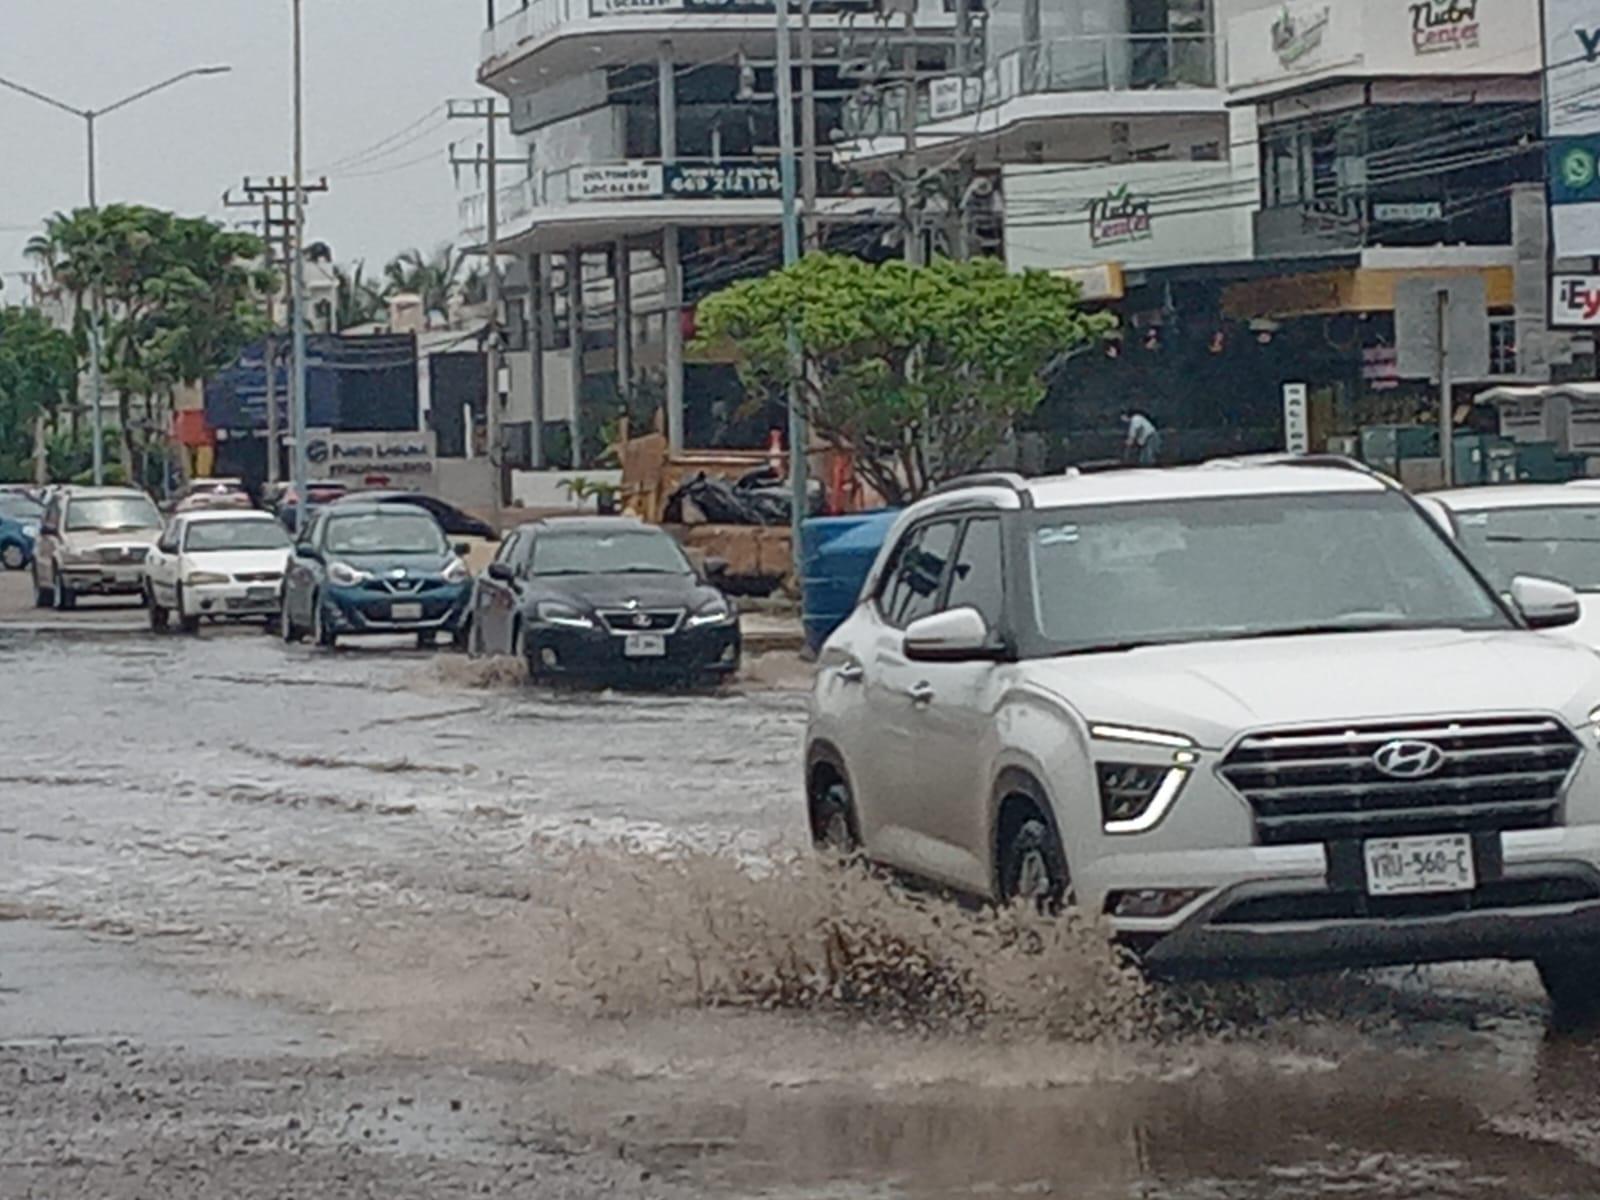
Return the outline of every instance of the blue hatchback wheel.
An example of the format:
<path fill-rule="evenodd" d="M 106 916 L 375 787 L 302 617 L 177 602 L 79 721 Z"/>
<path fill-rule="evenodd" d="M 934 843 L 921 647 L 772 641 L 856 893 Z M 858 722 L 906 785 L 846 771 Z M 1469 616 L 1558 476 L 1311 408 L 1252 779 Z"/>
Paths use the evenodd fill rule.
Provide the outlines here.
<path fill-rule="evenodd" d="M 6 542 L 0 549 L 0 564 L 10 570 L 22 570 L 28 563 L 29 557 L 22 545 L 14 542 Z"/>

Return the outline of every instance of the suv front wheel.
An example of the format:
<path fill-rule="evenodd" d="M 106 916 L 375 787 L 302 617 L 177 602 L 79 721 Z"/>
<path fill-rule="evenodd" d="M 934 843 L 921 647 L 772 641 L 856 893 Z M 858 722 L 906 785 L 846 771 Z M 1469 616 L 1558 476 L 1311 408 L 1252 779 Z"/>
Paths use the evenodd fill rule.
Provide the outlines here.
<path fill-rule="evenodd" d="M 1016 823 L 999 847 L 998 870 L 1001 902 L 1008 904 L 1020 900 L 1033 903 L 1042 912 L 1058 911 L 1070 896 L 1070 880 L 1066 860 L 1054 831 L 1044 820 L 1035 815 Z"/>
<path fill-rule="evenodd" d="M 1554 954 L 1539 959 L 1537 963 L 1540 976 L 1550 1001 L 1553 1020 L 1558 1027 L 1591 1029 L 1600 1023 L 1600 950 L 1580 950 Z"/>

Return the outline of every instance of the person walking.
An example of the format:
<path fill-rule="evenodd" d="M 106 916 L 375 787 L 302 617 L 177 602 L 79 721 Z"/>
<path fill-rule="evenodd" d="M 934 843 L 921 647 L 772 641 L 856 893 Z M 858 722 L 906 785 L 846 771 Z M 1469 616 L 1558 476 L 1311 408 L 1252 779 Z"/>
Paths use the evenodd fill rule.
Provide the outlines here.
<path fill-rule="evenodd" d="M 1159 430 L 1149 416 L 1140 409 L 1124 409 L 1120 416 L 1126 425 L 1127 432 L 1124 450 L 1124 461 L 1144 466 L 1156 465 L 1159 457 L 1161 439 Z"/>

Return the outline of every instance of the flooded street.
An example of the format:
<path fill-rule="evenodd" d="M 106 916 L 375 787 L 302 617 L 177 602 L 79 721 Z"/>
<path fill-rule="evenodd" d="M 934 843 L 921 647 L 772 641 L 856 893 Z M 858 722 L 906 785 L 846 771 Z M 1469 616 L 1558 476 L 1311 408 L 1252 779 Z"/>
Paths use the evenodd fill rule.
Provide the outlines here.
<path fill-rule="evenodd" d="M 0 630 L 0 1196 L 624 1195 L 1173 1197 L 1588 1197 L 1600 1193 L 1600 1043 L 1550 1034 L 1532 969 L 1487 965 L 1156 998 L 1068 977 L 1087 957 L 1029 960 L 995 946 L 994 977 L 949 1010 L 919 1012 L 820 995 L 797 964 L 831 904 L 887 889 L 874 879 L 835 882 L 806 859 L 797 764 L 804 694 L 756 679 L 720 696 L 558 692 L 521 687 L 514 672 L 388 646 L 323 653 L 245 631 L 163 638 L 85 623 L 74 631 Z M 982 953 L 981 918 L 949 905 L 885 899 L 862 910 L 860 946 L 935 948 L 939 929 Z M 1027 1014 L 1053 988 L 1074 995 L 1070 1016 Z M 1151 1013 L 1181 1010 L 1183 1018 L 1141 1030 Z"/>

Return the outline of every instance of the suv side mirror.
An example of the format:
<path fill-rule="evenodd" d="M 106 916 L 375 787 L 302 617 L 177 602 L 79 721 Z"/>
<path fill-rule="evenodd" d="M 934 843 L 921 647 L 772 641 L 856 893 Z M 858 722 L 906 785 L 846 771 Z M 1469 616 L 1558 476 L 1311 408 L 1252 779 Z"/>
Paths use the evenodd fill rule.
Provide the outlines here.
<path fill-rule="evenodd" d="M 1581 611 L 1578 595 L 1570 586 L 1556 581 L 1530 576 L 1516 576 L 1511 584 L 1511 599 L 1531 629 L 1548 629 L 1571 625 L 1579 619 Z"/>
<path fill-rule="evenodd" d="M 726 576 L 730 566 L 729 561 L 725 558 L 713 556 L 704 560 L 702 569 L 705 578 L 709 580 L 721 580 Z"/>
<path fill-rule="evenodd" d="M 513 569 L 509 563 L 500 561 L 490 563 L 487 569 L 488 577 L 497 581 L 509 584 L 513 582 L 515 577 Z"/>
<path fill-rule="evenodd" d="M 311 561 L 322 562 L 324 557 L 321 551 L 308 542 L 301 542 L 295 546 L 295 553 L 300 557 Z"/>
<path fill-rule="evenodd" d="M 903 642 L 904 655 L 914 661 L 940 661 L 951 662 L 993 660 L 997 655 L 985 620 L 975 608 L 962 607 L 931 615 L 912 622 L 905 631 Z"/>

